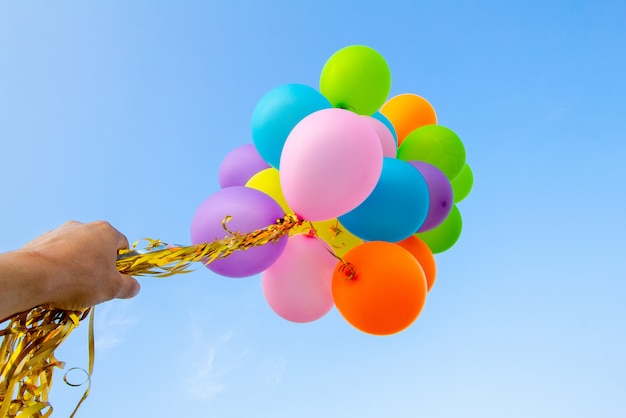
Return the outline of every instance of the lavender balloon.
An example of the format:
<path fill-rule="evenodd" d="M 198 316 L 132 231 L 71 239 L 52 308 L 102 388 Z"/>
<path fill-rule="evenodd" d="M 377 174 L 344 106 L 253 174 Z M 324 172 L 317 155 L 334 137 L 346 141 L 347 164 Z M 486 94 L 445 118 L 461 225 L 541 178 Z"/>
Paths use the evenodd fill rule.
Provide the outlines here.
<path fill-rule="evenodd" d="M 428 163 L 419 161 L 409 161 L 422 175 L 426 181 L 429 192 L 430 200 L 429 208 L 426 219 L 417 232 L 422 232 L 430 230 L 439 225 L 448 215 L 453 205 L 453 194 L 451 184 L 445 174 L 438 168 Z"/>
<path fill-rule="evenodd" d="M 255 189 L 239 186 L 222 189 L 209 197 L 200 205 L 193 218 L 191 228 L 191 242 L 197 244 L 225 238 L 231 236 L 223 227 L 222 222 L 225 217 L 231 216 L 232 220 L 226 225 L 229 230 L 235 232 L 248 233 L 268 226 L 275 223 L 277 219 L 283 217 L 284 213 L 279 204 L 266 194 Z M 284 250 L 287 243 L 287 237 L 283 236 L 276 242 L 233 253 L 225 258 L 218 259 L 206 266 L 211 270 L 221 275 L 229 277 L 245 277 L 257 274 L 265 270 L 275 262 Z"/>
<path fill-rule="evenodd" d="M 246 144 L 231 151 L 223 160 L 219 170 L 218 177 L 221 188 L 236 186 L 244 186 L 249 179 L 255 174 L 262 170 L 270 167 L 259 154 L 256 148 L 253 144 Z"/>

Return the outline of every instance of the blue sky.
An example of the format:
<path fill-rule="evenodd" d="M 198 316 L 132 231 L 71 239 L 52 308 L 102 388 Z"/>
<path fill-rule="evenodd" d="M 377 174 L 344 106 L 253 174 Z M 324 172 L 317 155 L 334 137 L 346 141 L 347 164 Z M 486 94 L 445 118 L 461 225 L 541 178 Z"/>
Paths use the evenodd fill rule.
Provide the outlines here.
<path fill-rule="evenodd" d="M 425 96 L 437 110 L 440 123 L 455 130 L 464 142 L 476 178 L 472 194 L 459 205 L 465 223 L 462 237 L 453 249 L 437 257 L 439 275 L 420 318 L 407 331 L 383 339 L 362 334 L 343 321 L 336 310 L 315 323 L 300 325 L 284 321 L 273 313 L 263 299 L 259 277 L 226 280 L 201 267 L 197 272 L 168 279 L 141 278 L 142 292 L 134 300 L 105 303 L 96 310 L 97 353 L 92 393 L 78 415 L 92 418 L 116 416 L 311 417 L 622 417 L 626 415 L 626 340 L 625 183 L 626 57 L 626 5 L 620 1 L 409 1 L 311 2 L 193 1 L 23 2 L 0 1 L 0 193 L 0 250 L 9 251 L 68 220 L 107 220 L 133 240 L 149 237 L 180 243 L 189 242 L 189 226 L 197 205 L 218 189 L 217 172 L 222 158 L 236 146 L 251 142 L 250 118 L 256 102 L 271 88 L 294 81 L 316 87 L 323 64 L 334 51 L 351 44 L 366 44 L 384 55 L 392 72 L 392 95 L 408 92 Z M 86 367 L 86 323 L 57 352 L 69 367 Z M 59 372 L 52 395 L 56 416 L 67 416 L 83 392 L 63 385 Z"/>

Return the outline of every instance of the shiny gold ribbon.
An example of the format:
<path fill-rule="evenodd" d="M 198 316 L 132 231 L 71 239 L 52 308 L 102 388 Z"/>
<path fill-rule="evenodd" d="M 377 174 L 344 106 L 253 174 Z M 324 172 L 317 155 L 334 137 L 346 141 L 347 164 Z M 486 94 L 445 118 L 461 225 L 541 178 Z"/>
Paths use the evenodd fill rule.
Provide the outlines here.
<path fill-rule="evenodd" d="M 54 357 L 55 350 L 89 314 L 89 362 L 87 374 L 88 387 L 71 416 L 72 417 L 89 394 L 95 354 L 94 343 L 93 308 L 76 311 L 66 311 L 47 306 L 40 306 L 6 319 L 7 325 L 0 333 L 0 417 L 17 418 L 45 418 L 51 416 L 53 409 L 48 398 L 55 368 L 63 368 L 65 364 Z M 224 218 L 223 225 L 228 236 L 221 240 L 190 246 L 179 246 L 167 245 L 158 240 L 147 239 L 148 245 L 144 250 L 137 250 L 137 242 L 131 249 L 119 251 L 117 267 L 121 273 L 138 276 L 166 277 L 191 271 L 191 265 L 198 262 L 208 264 L 219 258 L 224 258 L 237 251 L 274 243 L 303 222 L 296 215 L 288 214 L 268 227 L 247 233 L 229 231 L 227 227 L 230 217 Z"/>

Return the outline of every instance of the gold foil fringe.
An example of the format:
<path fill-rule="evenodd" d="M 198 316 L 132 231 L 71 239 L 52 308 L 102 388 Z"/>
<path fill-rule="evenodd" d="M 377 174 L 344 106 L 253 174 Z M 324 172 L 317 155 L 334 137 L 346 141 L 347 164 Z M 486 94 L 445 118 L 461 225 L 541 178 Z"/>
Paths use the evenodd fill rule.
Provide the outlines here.
<path fill-rule="evenodd" d="M 79 311 L 68 311 L 46 306 L 41 306 L 13 316 L 2 322 L 8 322 L 5 328 L 0 331 L 0 417 L 15 418 L 45 418 L 51 416 L 53 409 L 48 399 L 55 368 L 63 369 L 65 365 L 54 357 L 55 350 L 94 308 L 89 308 Z M 232 217 L 226 217 L 222 223 L 227 234 L 224 239 L 188 246 L 167 245 L 158 240 L 146 239 L 148 244 L 145 250 L 137 250 L 137 242 L 131 249 L 119 251 L 117 267 L 121 273 L 138 276 L 166 277 L 191 271 L 191 265 L 197 262 L 208 264 L 220 258 L 224 258 L 235 252 L 258 246 L 274 243 L 303 222 L 296 215 L 288 214 L 267 227 L 248 233 L 230 231 L 226 226 Z M 93 313 L 90 317 L 89 348 L 88 387 L 71 416 L 73 417 L 79 407 L 89 394 L 94 357 Z"/>

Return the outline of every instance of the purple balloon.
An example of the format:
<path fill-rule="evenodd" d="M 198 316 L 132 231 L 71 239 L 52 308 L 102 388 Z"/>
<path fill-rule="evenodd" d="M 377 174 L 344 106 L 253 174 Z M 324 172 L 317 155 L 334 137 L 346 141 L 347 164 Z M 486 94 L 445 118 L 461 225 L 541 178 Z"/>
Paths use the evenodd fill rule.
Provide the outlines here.
<path fill-rule="evenodd" d="M 453 195 L 451 183 L 443 172 L 436 167 L 428 163 L 419 161 L 409 161 L 422 175 L 427 183 L 430 199 L 430 204 L 426 219 L 417 232 L 422 232 L 430 230 L 439 225 L 449 214 L 453 205 Z"/>
<path fill-rule="evenodd" d="M 191 228 L 191 242 L 197 244 L 230 237 L 229 233 L 223 228 L 222 222 L 225 217 L 232 216 L 231 221 L 226 225 L 229 230 L 235 232 L 248 233 L 271 225 L 284 216 L 284 212 L 278 203 L 266 194 L 255 189 L 239 186 L 222 189 L 209 197 L 200 205 L 193 218 Z M 271 243 L 241 251 L 237 251 L 224 258 L 218 259 L 207 265 L 210 270 L 221 275 L 231 277 L 246 277 L 260 273 L 272 265 L 278 258 L 286 247 L 288 237 L 284 236 L 275 243 Z"/>
<path fill-rule="evenodd" d="M 218 177 L 221 188 L 236 186 L 244 186 L 252 176 L 262 170 L 271 166 L 262 158 L 253 144 L 246 144 L 231 151 L 223 160 L 219 170 Z"/>

